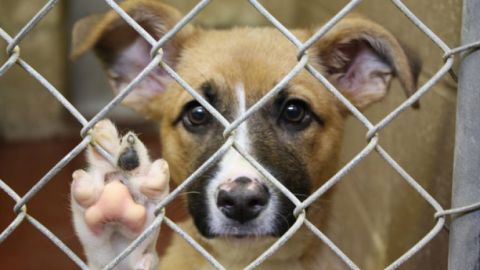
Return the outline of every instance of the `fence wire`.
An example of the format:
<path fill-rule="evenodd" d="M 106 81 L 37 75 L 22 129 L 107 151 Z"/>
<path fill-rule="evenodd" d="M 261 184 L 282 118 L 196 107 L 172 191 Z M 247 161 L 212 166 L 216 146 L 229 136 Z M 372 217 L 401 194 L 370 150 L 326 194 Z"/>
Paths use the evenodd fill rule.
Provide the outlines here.
<path fill-rule="evenodd" d="M 132 252 L 135 248 L 161 225 L 162 221 L 183 238 L 216 269 L 225 269 L 215 258 L 190 236 L 164 214 L 163 208 L 174 199 L 228 151 L 232 148 L 241 155 L 296 206 L 294 212 L 296 220 L 292 227 L 261 255 L 244 268 L 254 269 L 267 259 L 283 245 L 304 225 L 337 255 L 349 269 L 361 269 L 318 228 L 307 219 L 305 209 L 338 183 L 353 168 L 374 150 L 434 209 L 436 224 L 428 233 L 406 252 L 384 269 L 396 269 L 415 254 L 438 234 L 445 224 L 447 215 L 465 213 L 480 209 L 480 203 L 453 209 L 445 209 L 378 144 L 379 133 L 406 109 L 416 102 L 451 70 L 457 55 L 463 52 L 479 49 L 480 45 L 479 41 L 452 49 L 399 0 L 392 0 L 393 4 L 421 31 L 435 43 L 444 53 L 444 64 L 432 77 L 411 96 L 376 124 L 372 123 L 352 104 L 317 70 L 310 64 L 306 51 L 362 1 L 353 0 L 348 3 L 322 27 L 305 42 L 302 42 L 269 12 L 258 0 L 248 0 L 250 4 L 289 40 L 298 49 L 298 62 L 286 76 L 255 104 L 242 115 L 231 123 L 226 119 L 171 68 L 162 59 L 162 46 L 176 34 L 209 4 L 209 0 L 201 1 L 170 30 L 157 41 L 131 17 L 114 0 L 103 0 L 142 37 L 152 46 L 150 63 L 116 96 L 89 121 L 45 78 L 21 58 L 20 43 L 50 11 L 58 1 L 52 0 L 46 3 L 13 38 L 0 27 L 0 37 L 8 44 L 6 49 L 8 58 L 0 67 L 0 76 L 4 75 L 14 64 L 18 65 L 34 78 L 66 108 L 82 126 L 80 133 L 83 140 L 65 156 L 49 171 L 24 195 L 20 197 L 4 182 L 0 180 L 0 189 L 12 198 L 15 203 L 13 210 L 16 216 L 9 226 L 0 233 L 0 245 L 25 219 L 55 244 L 81 269 L 90 269 L 83 261 L 45 226 L 28 214 L 27 204 L 55 175 L 90 144 L 94 144 L 89 133 L 92 127 L 120 103 L 151 70 L 159 65 L 217 119 L 224 127 L 225 143 L 200 167 L 156 206 L 155 219 L 126 249 L 107 265 L 103 269 L 112 269 Z M 306 199 L 301 201 L 235 141 L 233 132 L 246 120 L 280 92 L 286 84 L 302 70 L 306 70 L 326 87 L 353 115 L 357 120 L 367 128 L 366 138 L 367 144 L 356 156 Z M 98 145 L 94 145 L 108 160 L 112 160 L 111 156 Z"/>

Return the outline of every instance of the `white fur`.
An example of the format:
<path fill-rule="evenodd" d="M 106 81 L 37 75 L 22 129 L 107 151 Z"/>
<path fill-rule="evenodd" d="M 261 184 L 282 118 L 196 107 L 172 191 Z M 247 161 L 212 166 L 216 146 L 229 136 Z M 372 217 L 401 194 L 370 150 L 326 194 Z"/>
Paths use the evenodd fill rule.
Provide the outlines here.
<path fill-rule="evenodd" d="M 248 135 L 248 129 L 247 120 L 240 124 L 236 130 L 236 140 L 241 147 L 248 151 L 250 147 L 250 141 Z M 242 83 L 238 83 L 235 87 L 235 91 L 237 99 L 238 106 L 237 109 L 237 117 L 239 117 L 245 113 L 246 111 L 246 102 L 245 91 L 244 87 Z"/>

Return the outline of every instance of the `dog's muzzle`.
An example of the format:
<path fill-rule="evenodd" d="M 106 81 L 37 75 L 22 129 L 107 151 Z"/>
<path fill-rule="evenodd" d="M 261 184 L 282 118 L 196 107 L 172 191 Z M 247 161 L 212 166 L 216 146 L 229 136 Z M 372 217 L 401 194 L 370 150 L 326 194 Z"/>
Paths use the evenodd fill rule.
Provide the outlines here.
<path fill-rule="evenodd" d="M 270 194 L 267 186 L 255 180 L 245 177 L 240 177 L 238 178 L 219 185 L 217 195 L 216 204 L 220 211 L 228 218 L 237 221 L 242 224 L 254 219 L 259 216 L 262 211 L 267 208 L 270 198 Z"/>

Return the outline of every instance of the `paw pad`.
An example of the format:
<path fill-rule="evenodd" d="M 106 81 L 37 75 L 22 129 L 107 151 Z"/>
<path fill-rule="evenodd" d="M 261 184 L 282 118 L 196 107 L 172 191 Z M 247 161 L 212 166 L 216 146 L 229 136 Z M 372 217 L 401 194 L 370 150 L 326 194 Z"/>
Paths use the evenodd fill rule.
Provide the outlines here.
<path fill-rule="evenodd" d="M 72 193 L 75 200 L 83 207 L 89 207 L 94 203 L 96 199 L 95 188 L 91 182 L 91 177 L 88 173 L 83 170 L 78 170 L 73 173 Z"/>
<path fill-rule="evenodd" d="M 168 164 L 163 160 L 156 160 L 151 166 L 147 176 L 141 178 L 140 191 L 148 197 L 153 199 L 157 199 L 163 196 L 168 192 L 169 186 L 168 182 L 169 180 L 169 171 Z"/>
<path fill-rule="evenodd" d="M 140 232 L 144 226 L 146 219 L 146 211 L 145 207 L 135 202 L 134 201 L 127 187 L 118 181 L 113 181 L 107 184 L 106 184 L 96 203 L 86 210 L 85 215 L 85 221 L 92 231 L 96 233 L 102 233 L 103 225 L 110 222 L 118 222 L 133 232 Z"/>

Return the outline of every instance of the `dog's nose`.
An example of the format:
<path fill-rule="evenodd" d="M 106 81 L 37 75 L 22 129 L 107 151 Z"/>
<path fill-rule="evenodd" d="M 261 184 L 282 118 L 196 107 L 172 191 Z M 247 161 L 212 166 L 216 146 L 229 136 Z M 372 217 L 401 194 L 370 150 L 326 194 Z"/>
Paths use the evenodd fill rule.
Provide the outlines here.
<path fill-rule="evenodd" d="M 241 223 L 244 223 L 257 217 L 267 206 L 270 196 L 267 186 L 251 179 L 246 177 L 241 177 L 223 184 L 219 186 L 217 198 L 217 206 L 225 216 Z"/>

